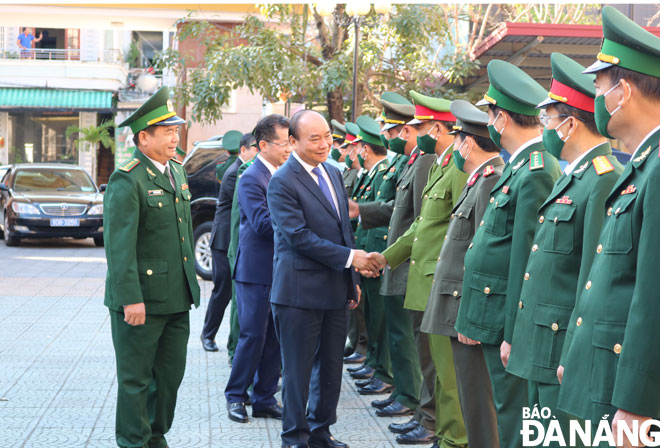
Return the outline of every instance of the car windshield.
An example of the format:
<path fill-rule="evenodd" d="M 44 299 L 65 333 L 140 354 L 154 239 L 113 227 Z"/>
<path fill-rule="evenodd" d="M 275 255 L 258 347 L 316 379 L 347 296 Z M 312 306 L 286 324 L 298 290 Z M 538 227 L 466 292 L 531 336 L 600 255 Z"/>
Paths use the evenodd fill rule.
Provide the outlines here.
<path fill-rule="evenodd" d="M 19 192 L 32 191 L 60 191 L 83 192 L 93 192 L 97 190 L 92 181 L 84 171 L 71 169 L 23 169 L 17 171 L 14 182 L 14 190 Z"/>
<path fill-rule="evenodd" d="M 198 148 L 190 157 L 185 164 L 185 168 L 188 174 L 193 173 L 198 172 L 198 170 L 212 161 L 222 156 L 226 151 L 223 149 L 216 148 L 208 149 L 202 148 Z"/>

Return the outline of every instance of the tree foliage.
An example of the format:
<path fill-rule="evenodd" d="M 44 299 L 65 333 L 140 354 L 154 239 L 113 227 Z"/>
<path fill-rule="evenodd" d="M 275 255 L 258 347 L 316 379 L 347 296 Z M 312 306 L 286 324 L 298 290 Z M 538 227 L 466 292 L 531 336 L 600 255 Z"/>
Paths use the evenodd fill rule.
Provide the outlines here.
<path fill-rule="evenodd" d="M 80 143 L 89 143 L 92 147 L 96 148 L 99 143 L 105 147 L 110 149 L 113 154 L 115 150 L 115 140 L 110 134 L 110 129 L 115 127 L 113 120 L 107 120 L 97 126 L 90 126 L 85 128 L 81 128 L 74 126 L 69 126 L 66 130 L 65 134 L 67 139 L 69 138 L 74 134 L 78 134 L 78 138 L 72 144 L 77 145 Z"/>

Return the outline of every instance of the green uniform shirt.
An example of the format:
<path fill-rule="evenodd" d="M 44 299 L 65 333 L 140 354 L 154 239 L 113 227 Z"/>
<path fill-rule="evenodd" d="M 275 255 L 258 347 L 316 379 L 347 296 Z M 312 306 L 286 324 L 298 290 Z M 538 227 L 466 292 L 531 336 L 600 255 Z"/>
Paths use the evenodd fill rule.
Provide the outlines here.
<path fill-rule="evenodd" d="M 230 217 L 230 243 L 228 248 L 227 255 L 232 273 L 233 274 L 238 246 L 240 221 L 240 207 L 238 201 L 238 186 L 242 173 L 252 164 L 256 157 L 256 156 L 239 166 L 237 173 L 236 186 L 234 192 Z"/>
<path fill-rule="evenodd" d="M 165 174 L 161 173 L 141 151 L 136 150 L 133 159 L 121 166 L 111 175 L 104 199 L 104 238 L 108 269 L 104 304 L 113 311 L 121 311 L 126 304 L 145 303 L 146 314 L 172 314 L 189 310 L 192 304 L 199 306 L 200 291 L 195 270 L 192 240 L 192 223 L 190 209 L 191 194 L 188 188 L 186 174 L 179 162 L 169 161 L 167 165 L 174 182 L 174 188 Z"/>
<path fill-rule="evenodd" d="M 510 341 L 528 256 L 532 245 L 538 209 L 549 194 L 560 172 L 557 160 L 545 150 L 541 142 L 532 140 L 532 144 L 523 150 L 505 166 L 502 176 L 492 191 L 488 207 L 465 257 L 465 270 L 462 297 L 456 323 L 456 330 L 463 335 L 485 343 L 498 345 L 504 340 Z"/>
<path fill-rule="evenodd" d="M 541 383 L 558 384 L 556 373 L 570 317 L 574 307 L 578 285 L 583 284 L 591 266 L 604 216 L 604 205 L 607 197 L 623 169 L 612 154 L 609 142 L 592 149 L 569 175 L 562 174 L 539 211 L 533 243 L 526 268 L 516 317 L 511 350 L 507 371 L 523 378 Z"/>
<path fill-rule="evenodd" d="M 223 162 L 216 165 L 216 178 L 219 183 L 221 183 L 225 172 L 234 162 L 238 158 L 238 154 L 230 154 L 228 159 Z"/>
<path fill-rule="evenodd" d="M 579 285 L 575 309 L 569 323 L 567 338 L 570 342 L 561 361 L 565 369 L 559 400 L 559 408 L 579 417 L 596 421 L 606 414 L 612 418 L 617 408 L 656 419 L 660 418 L 660 353 L 654 345 L 660 338 L 658 319 L 660 315 L 658 257 L 660 242 L 660 190 L 657 184 L 660 177 L 659 139 L 660 129 L 656 129 L 644 142 L 625 168 L 606 200 L 606 213 L 590 271 L 584 283 Z"/>

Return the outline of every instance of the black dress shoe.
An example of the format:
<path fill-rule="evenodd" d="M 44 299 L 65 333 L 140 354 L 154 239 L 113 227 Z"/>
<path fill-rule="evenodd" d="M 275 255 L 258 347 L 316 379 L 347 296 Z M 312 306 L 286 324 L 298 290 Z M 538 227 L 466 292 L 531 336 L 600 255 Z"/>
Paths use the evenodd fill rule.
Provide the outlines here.
<path fill-rule="evenodd" d="M 374 370 L 373 368 L 369 366 L 365 366 L 364 368 L 356 372 L 350 373 L 350 376 L 355 379 L 367 379 L 371 378 L 374 374 Z"/>
<path fill-rule="evenodd" d="M 345 356 L 342 361 L 346 364 L 361 364 L 365 361 L 366 357 L 366 356 L 358 352 L 354 352 L 349 356 Z"/>
<path fill-rule="evenodd" d="M 349 448 L 349 445 L 339 441 L 332 436 L 322 439 L 310 438 L 309 443 L 309 448 Z"/>
<path fill-rule="evenodd" d="M 227 403 L 228 416 L 230 420 L 240 423 L 248 423 L 248 418 L 246 408 L 244 403 Z"/>
<path fill-rule="evenodd" d="M 361 364 L 357 366 L 347 367 L 347 372 L 352 373 L 356 372 L 363 369 L 363 368 L 367 367 L 366 364 Z"/>
<path fill-rule="evenodd" d="M 405 434 L 400 435 L 396 437 L 396 441 L 400 444 L 407 444 L 411 445 L 420 444 L 426 444 L 435 442 L 437 439 L 434 432 L 427 429 L 424 426 L 420 425 L 418 427 L 411 431 Z"/>
<path fill-rule="evenodd" d="M 309 448 L 309 445 L 305 443 L 302 443 L 298 444 L 294 444 L 290 445 L 282 444 L 282 448 Z"/>
<path fill-rule="evenodd" d="M 395 401 L 393 397 L 389 396 L 388 398 L 381 400 L 375 400 L 371 402 L 371 406 L 377 409 L 382 409 L 390 405 Z"/>
<path fill-rule="evenodd" d="M 212 340 L 201 336 L 200 338 L 202 342 L 203 347 L 205 351 L 214 352 L 220 351 L 216 343 Z"/>
<path fill-rule="evenodd" d="M 388 429 L 392 432 L 398 434 L 405 434 L 417 428 L 420 424 L 412 417 L 408 422 L 402 423 L 393 423 L 388 425 Z"/>
<path fill-rule="evenodd" d="M 358 387 L 364 387 L 369 385 L 375 380 L 376 380 L 375 376 L 372 376 L 371 378 L 364 380 L 359 380 L 355 381 L 355 386 Z"/>
<path fill-rule="evenodd" d="M 258 418 L 271 418 L 279 420 L 283 419 L 282 418 L 282 405 L 276 404 L 272 406 L 261 410 L 255 410 L 253 409 L 252 413 L 253 417 Z"/>
<path fill-rule="evenodd" d="M 375 378 L 372 383 L 366 386 L 362 387 L 358 389 L 358 393 L 362 395 L 374 395 L 390 393 L 394 390 L 393 386 L 380 380 Z"/>
<path fill-rule="evenodd" d="M 393 403 L 383 408 L 376 411 L 377 416 L 382 417 L 394 417 L 405 416 L 414 414 L 414 410 L 407 407 L 396 401 L 393 402 Z"/>

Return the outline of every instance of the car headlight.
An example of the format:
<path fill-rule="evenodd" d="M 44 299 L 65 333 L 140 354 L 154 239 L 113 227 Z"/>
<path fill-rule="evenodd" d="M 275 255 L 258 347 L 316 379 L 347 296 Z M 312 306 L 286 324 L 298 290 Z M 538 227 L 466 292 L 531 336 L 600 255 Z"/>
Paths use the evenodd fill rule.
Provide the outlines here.
<path fill-rule="evenodd" d="M 12 208 L 15 213 L 22 214 L 40 214 L 38 208 L 33 205 L 28 203 L 18 202 L 14 201 L 12 204 Z"/>
<path fill-rule="evenodd" d="M 103 204 L 96 204 L 91 207 L 88 212 L 88 215 L 103 215 Z"/>

